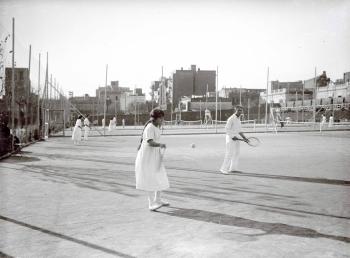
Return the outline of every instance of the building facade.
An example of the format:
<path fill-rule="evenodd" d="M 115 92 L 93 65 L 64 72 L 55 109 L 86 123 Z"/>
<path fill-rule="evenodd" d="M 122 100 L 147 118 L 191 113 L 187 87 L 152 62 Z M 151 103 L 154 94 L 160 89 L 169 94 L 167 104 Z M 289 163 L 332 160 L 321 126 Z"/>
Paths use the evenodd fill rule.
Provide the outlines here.
<path fill-rule="evenodd" d="M 163 77 L 158 81 L 153 81 L 151 87 L 151 93 L 152 101 L 158 104 L 158 105 L 162 110 L 166 110 L 168 105 L 172 103 L 173 86 L 173 82 L 171 77 L 169 78 Z"/>
<path fill-rule="evenodd" d="M 216 71 L 208 70 L 199 70 L 201 69 L 196 70 L 196 65 L 191 65 L 191 70 L 177 70 L 173 75 L 173 102 L 175 106 L 183 96 L 201 95 L 205 95 L 207 91 L 212 92 L 216 90 Z"/>
<path fill-rule="evenodd" d="M 83 95 L 85 96 L 78 96 L 69 98 L 70 103 L 83 114 L 85 115 L 88 114 L 95 114 L 97 113 L 98 105 L 98 98 L 96 97 L 92 97 L 87 94 Z M 72 109 L 74 109 L 73 106 Z"/>
<path fill-rule="evenodd" d="M 144 113 L 144 112 L 146 109 L 146 99 L 145 95 L 142 94 L 142 95 L 133 94 L 128 92 L 126 92 L 122 94 L 120 100 L 120 111 L 122 111 L 124 113 L 136 113 L 134 112 L 140 113 Z"/>
<path fill-rule="evenodd" d="M 107 87 L 99 87 L 96 91 L 96 96 L 98 100 L 98 106 L 97 110 L 96 110 L 98 114 L 103 114 L 104 110 L 104 104 L 106 101 L 106 110 L 107 114 L 115 114 L 119 111 L 123 111 L 122 107 L 125 105 L 121 103 L 122 99 L 125 99 L 125 95 L 126 93 L 131 94 L 133 94 L 132 89 L 131 91 L 129 87 L 120 87 L 119 85 L 119 81 L 111 81 L 110 85 L 107 85 Z M 136 91 L 138 95 L 142 95 L 142 89 L 138 88 L 134 90 Z"/>

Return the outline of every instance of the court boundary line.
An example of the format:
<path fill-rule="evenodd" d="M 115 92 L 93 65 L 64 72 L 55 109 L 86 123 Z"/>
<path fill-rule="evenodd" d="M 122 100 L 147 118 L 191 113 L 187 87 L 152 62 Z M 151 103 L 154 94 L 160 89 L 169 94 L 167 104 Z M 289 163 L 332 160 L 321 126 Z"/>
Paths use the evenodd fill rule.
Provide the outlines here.
<path fill-rule="evenodd" d="M 135 257 L 104 247 L 82 240 L 77 239 L 69 236 L 46 229 L 36 226 L 23 222 L 4 216 L 0 215 L 0 220 L 1 220 L 16 224 L 20 226 L 24 227 L 50 235 L 64 240 L 69 241 L 94 249 L 107 253 L 118 256 L 128 258 L 135 258 Z"/>

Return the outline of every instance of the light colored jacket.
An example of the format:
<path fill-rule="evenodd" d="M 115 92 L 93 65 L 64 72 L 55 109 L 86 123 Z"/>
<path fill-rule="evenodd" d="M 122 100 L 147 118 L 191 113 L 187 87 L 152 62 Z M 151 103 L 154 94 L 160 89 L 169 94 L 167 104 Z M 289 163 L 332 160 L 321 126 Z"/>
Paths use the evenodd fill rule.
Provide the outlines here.
<path fill-rule="evenodd" d="M 241 122 L 239 118 L 234 114 L 228 118 L 225 128 L 226 132 L 226 135 L 229 136 L 230 141 L 234 136 L 239 137 L 239 133 L 241 132 Z"/>

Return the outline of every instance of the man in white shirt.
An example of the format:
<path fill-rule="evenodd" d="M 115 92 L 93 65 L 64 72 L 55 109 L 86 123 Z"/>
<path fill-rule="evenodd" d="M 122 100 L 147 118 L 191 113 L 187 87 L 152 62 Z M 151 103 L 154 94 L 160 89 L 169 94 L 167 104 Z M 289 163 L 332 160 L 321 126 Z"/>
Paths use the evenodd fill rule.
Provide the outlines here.
<path fill-rule="evenodd" d="M 88 137 L 90 129 L 90 122 L 88 118 L 89 116 L 89 114 L 87 114 L 84 120 L 84 140 L 87 141 L 88 139 Z"/>
<path fill-rule="evenodd" d="M 240 150 L 240 141 L 234 139 L 244 138 L 242 139 L 247 140 L 247 139 L 241 130 L 241 124 L 240 117 L 243 113 L 243 108 L 240 106 L 236 106 L 236 110 L 234 114 L 228 118 L 225 129 L 226 131 L 226 151 L 223 163 L 220 170 L 224 174 L 228 174 L 237 171 L 238 167 L 238 163 Z"/>

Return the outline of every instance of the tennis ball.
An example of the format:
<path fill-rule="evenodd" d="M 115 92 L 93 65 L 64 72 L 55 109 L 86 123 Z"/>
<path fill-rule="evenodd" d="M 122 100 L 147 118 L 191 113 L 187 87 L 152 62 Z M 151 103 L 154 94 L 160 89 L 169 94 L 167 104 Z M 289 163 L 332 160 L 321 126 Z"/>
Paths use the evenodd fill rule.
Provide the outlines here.
<path fill-rule="evenodd" d="M 196 147 L 194 143 L 192 143 L 191 146 L 191 148 L 195 148 Z"/>

